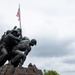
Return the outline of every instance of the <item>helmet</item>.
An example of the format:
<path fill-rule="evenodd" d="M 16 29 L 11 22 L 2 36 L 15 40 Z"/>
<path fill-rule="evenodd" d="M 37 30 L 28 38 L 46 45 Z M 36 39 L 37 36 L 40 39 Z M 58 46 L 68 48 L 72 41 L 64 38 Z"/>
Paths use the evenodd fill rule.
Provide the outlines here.
<path fill-rule="evenodd" d="M 19 33 L 15 30 L 13 30 L 12 29 L 11 34 L 12 34 L 16 33 L 15 34 Z"/>
<path fill-rule="evenodd" d="M 18 32 L 16 30 L 12 30 L 11 33 L 12 34 L 17 37 L 18 37 Z"/>
<path fill-rule="evenodd" d="M 16 30 L 21 32 L 23 30 L 20 28 L 16 28 L 18 29 Z"/>
<path fill-rule="evenodd" d="M 31 42 L 32 43 L 35 45 L 37 44 L 37 41 L 34 39 L 32 39 Z"/>
<path fill-rule="evenodd" d="M 12 32 L 9 30 L 6 32 L 6 35 Z"/>
<path fill-rule="evenodd" d="M 22 37 L 22 40 L 31 40 L 29 38 L 25 36 L 26 37 Z"/>

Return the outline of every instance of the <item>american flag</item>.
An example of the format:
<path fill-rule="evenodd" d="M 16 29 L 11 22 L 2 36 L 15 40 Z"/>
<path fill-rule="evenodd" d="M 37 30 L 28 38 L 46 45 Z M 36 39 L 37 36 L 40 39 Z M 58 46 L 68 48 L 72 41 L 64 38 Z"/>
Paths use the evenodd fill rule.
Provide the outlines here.
<path fill-rule="evenodd" d="M 19 6 L 16 16 L 18 17 L 18 21 L 20 21 L 20 8 Z"/>

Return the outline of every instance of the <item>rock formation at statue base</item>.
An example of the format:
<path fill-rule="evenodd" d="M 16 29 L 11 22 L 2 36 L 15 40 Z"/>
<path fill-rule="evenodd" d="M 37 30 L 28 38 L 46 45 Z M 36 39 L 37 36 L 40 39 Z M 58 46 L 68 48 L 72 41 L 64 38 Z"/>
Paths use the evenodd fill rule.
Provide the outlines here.
<path fill-rule="evenodd" d="M 34 65 L 33 65 L 30 63 L 27 68 L 23 67 L 13 67 L 13 66 L 8 64 L 4 65 L 1 67 L 0 68 L 0 75 L 43 75 L 42 71 L 39 69 Z"/>

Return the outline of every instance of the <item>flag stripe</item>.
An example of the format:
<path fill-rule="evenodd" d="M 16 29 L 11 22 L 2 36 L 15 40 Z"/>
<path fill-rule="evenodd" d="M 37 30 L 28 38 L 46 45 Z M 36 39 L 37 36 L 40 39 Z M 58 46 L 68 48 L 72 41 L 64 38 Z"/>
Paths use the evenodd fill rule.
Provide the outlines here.
<path fill-rule="evenodd" d="M 16 15 L 18 17 L 18 21 L 20 21 L 20 9 L 19 7 Z"/>

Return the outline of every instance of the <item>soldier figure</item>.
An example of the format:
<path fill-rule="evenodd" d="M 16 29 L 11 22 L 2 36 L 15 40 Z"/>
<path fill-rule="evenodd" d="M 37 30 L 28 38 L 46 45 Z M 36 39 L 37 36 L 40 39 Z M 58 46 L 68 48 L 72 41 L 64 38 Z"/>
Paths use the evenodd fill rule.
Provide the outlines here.
<path fill-rule="evenodd" d="M 32 41 L 28 40 L 22 39 L 23 40 L 19 42 L 19 44 L 14 47 L 12 51 L 14 51 L 12 53 L 14 54 L 11 54 L 15 56 L 12 58 L 10 63 L 16 67 L 19 65 L 20 66 L 22 66 L 26 58 L 26 57 L 31 50 L 31 46 L 33 46 L 37 44 L 37 41 L 34 39 L 30 40 Z M 24 51 L 24 55 L 23 53 Z"/>
<path fill-rule="evenodd" d="M 20 36 L 20 32 L 18 35 L 18 31 L 14 29 L 11 31 L 10 30 L 8 34 L 8 30 L 5 36 L 3 38 L 2 42 L 0 46 L 0 66 L 1 66 L 7 61 L 5 60 L 10 60 L 8 59 L 10 54 L 11 54 L 12 51 L 11 51 L 13 47 L 19 43 L 20 41 L 20 39 L 18 37 Z"/>

